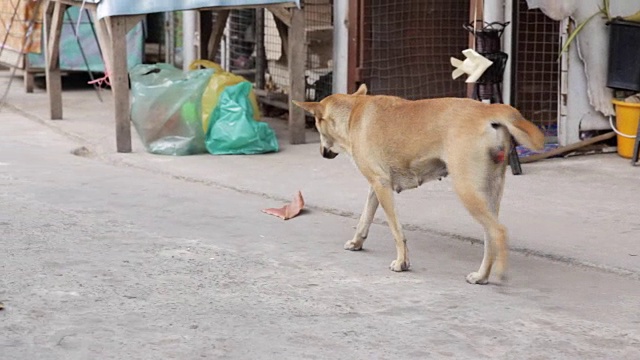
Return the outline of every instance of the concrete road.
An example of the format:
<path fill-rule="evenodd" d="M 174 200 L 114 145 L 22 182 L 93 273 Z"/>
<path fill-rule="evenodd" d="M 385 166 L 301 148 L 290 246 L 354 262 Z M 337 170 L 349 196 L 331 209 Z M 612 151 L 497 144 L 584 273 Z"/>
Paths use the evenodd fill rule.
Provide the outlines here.
<path fill-rule="evenodd" d="M 395 274 L 387 269 L 395 250 L 388 228 L 375 224 L 362 252 L 346 252 L 341 247 L 354 231 L 355 220 L 315 210 L 286 222 L 259 212 L 263 208 L 281 205 L 267 198 L 103 162 L 98 158 L 70 154 L 79 145 L 43 126 L 5 111 L 0 113 L 0 297 L 5 308 L 0 313 L 0 359 L 488 359 L 640 359 L 640 281 L 518 254 L 511 255 L 511 282 L 506 285 L 468 285 L 463 278 L 479 266 L 483 247 L 451 238 L 415 231 L 408 234 L 413 271 Z"/>

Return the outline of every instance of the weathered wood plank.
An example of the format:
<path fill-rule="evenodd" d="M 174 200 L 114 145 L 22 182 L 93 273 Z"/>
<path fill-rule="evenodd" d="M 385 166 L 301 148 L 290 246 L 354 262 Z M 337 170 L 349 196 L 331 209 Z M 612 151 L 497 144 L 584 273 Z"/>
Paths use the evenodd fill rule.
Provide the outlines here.
<path fill-rule="evenodd" d="M 110 81 L 114 99 L 114 103 L 117 152 L 124 153 L 132 152 L 131 135 L 130 110 L 128 77 L 126 32 L 127 26 L 127 18 L 115 16 L 106 19 L 109 28 L 111 52 L 112 56 L 111 63 L 112 67 L 110 74 Z"/>
<path fill-rule="evenodd" d="M 230 10 L 222 10 L 217 12 L 217 14 L 211 37 L 210 36 L 207 52 L 208 54 L 207 59 L 212 60 L 214 59 L 220 44 L 224 31 L 230 12 Z"/>
<path fill-rule="evenodd" d="M 284 7 L 282 6 L 274 5 L 272 6 L 267 6 L 266 9 L 268 9 L 276 18 L 280 20 L 289 27 L 291 27 L 291 12 Z"/>
<path fill-rule="evenodd" d="M 45 10 L 43 27 L 45 32 L 44 37 L 46 42 L 45 47 L 46 51 L 45 55 L 46 61 L 45 71 L 47 92 L 49 98 L 50 116 L 52 120 L 62 119 L 63 115 L 62 102 L 62 94 L 61 75 L 59 63 L 59 48 L 63 18 L 67 5 L 57 2 L 49 2 Z"/>

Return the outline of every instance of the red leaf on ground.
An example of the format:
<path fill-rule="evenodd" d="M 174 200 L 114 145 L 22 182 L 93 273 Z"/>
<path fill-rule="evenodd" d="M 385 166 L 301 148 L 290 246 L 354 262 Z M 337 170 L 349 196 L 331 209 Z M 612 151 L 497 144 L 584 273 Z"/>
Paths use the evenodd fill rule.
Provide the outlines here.
<path fill-rule="evenodd" d="M 276 216 L 284 220 L 290 219 L 296 216 L 300 213 L 304 206 L 304 200 L 300 191 L 298 191 L 292 202 L 286 205 L 281 208 L 270 208 L 262 210 L 262 212 L 272 215 Z"/>

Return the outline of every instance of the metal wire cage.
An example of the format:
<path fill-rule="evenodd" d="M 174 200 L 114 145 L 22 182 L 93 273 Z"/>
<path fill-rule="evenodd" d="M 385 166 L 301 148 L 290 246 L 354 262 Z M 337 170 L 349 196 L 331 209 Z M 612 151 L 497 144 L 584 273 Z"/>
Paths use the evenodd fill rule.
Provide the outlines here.
<path fill-rule="evenodd" d="M 513 67 L 514 92 L 512 97 L 514 104 L 522 113 L 525 117 L 547 131 L 557 132 L 559 78 L 560 74 L 559 63 L 557 59 L 560 49 L 560 23 L 548 17 L 538 9 L 529 9 L 526 0 L 519 0 L 514 8 L 515 28 L 514 69 Z"/>
<path fill-rule="evenodd" d="M 460 26 L 469 20 L 469 0 L 415 0 L 397 1 L 375 0 L 361 0 L 362 15 L 360 44 L 362 61 L 359 71 L 362 75 L 362 81 L 368 84 L 371 93 L 394 95 L 410 99 L 451 96 L 466 97 L 466 83 L 451 79 L 450 56 L 458 54 L 468 46 L 468 35 Z"/>
<path fill-rule="evenodd" d="M 289 77 L 287 65 L 289 56 L 304 56 L 306 60 L 305 77 L 307 81 L 306 97 L 310 100 L 329 95 L 332 84 L 333 13 L 333 0 L 305 0 L 304 6 L 306 45 L 306 54 L 287 54 L 288 26 L 271 11 L 262 9 L 233 9 L 229 14 L 221 44 L 213 59 L 226 69 L 242 76 L 255 83 L 257 88 L 276 94 L 288 95 Z"/>

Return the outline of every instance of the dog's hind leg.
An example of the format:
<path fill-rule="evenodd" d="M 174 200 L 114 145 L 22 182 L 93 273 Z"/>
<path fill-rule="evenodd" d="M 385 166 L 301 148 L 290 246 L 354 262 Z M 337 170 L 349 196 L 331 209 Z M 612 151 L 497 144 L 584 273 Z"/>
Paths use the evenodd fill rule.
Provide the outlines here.
<path fill-rule="evenodd" d="M 503 193 L 506 167 L 506 163 L 496 168 L 494 173 L 489 175 L 486 180 L 486 191 L 488 198 L 488 203 L 490 210 L 497 220 L 499 215 L 500 205 Z M 498 246 L 497 253 L 492 254 L 495 258 L 494 271 L 502 281 L 506 281 L 507 278 L 508 252 L 506 230 L 505 231 L 504 240 L 495 244 Z M 485 245 L 490 240 L 489 235 L 485 230 Z"/>
<path fill-rule="evenodd" d="M 408 250 L 406 244 L 406 239 L 403 232 L 402 227 L 397 217 L 395 206 L 393 191 L 391 187 L 384 185 L 377 181 L 372 184 L 372 186 L 378 199 L 384 211 L 396 244 L 397 255 L 396 259 L 390 265 L 390 270 L 398 272 L 408 270 L 410 266 L 408 255 Z"/>
<path fill-rule="evenodd" d="M 470 213 L 484 228 L 485 235 L 483 260 L 477 272 L 470 273 L 466 278 L 467 282 L 474 284 L 487 284 L 491 270 L 495 262 L 499 275 L 503 275 L 506 270 L 506 264 L 508 253 L 506 242 L 506 230 L 504 226 L 499 223 L 497 216 L 502 189 L 497 187 L 502 185 L 502 179 L 494 179 L 499 183 L 491 184 L 487 187 L 478 184 L 477 180 L 473 180 L 464 173 L 460 174 L 454 170 L 451 174 L 453 179 L 455 189 L 462 202 Z"/>
<path fill-rule="evenodd" d="M 368 235 L 369 230 L 375 214 L 380 203 L 372 186 L 369 189 L 368 195 L 363 212 L 360 217 L 355 234 L 353 239 L 346 242 L 344 246 L 345 250 L 361 250 L 364 242 Z"/>

